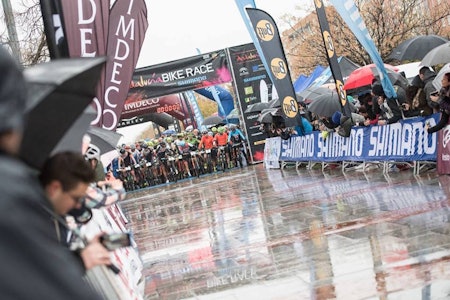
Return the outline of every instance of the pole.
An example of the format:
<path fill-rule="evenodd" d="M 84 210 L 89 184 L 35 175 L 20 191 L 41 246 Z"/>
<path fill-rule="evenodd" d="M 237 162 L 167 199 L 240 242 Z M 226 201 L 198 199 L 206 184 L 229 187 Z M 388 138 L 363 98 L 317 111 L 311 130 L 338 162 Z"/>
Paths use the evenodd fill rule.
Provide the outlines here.
<path fill-rule="evenodd" d="M 5 18 L 9 39 L 9 44 L 12 50 L 12 53 L 16 58 L 20 65 L 22 62 L 19 43 L 18 41 L 18 37 L 16 29 L 14 17 L 10 0 L 2 0 L 2 2 Z"/>

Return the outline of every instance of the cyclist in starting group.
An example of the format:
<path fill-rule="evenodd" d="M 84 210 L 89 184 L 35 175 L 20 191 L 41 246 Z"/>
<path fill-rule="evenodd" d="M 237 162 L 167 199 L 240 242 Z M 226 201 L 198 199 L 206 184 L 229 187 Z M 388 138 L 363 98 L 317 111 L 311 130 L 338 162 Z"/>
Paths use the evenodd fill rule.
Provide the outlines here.
<path fill-rule="evenodd" d="M 217 129 L 217 133 L 214 137 L 214 146 L 218 148 L 218 152 L 217 155 L 219 158 L 221 154 L 221 150 L 222 146 L 225 151 L 226 162 L 229 167 L 230 160 L 229 156 L 228 139 L 228 135 L 226 132 L 225 127 L 221 126 Z"/>
<path fill-rule="evenodd" d="M 212 165 L 214 172 L 216 169 L 216 163 L 217 153 L 216 149 L 214 152 L 213 148 L 214 144 L 214 140 L 213 133 L 206 130 L 202 130 L 202 135 L 198 148 L 200 150 L 205 150 L 203 157 L 204 157 L 204 161 L 207 162 L 208 161 L 207 157 L 208 155 L 205 151 L 209 149 L 211 158 Z"/>
<path fill-rule="evenodd" d="M 241 147 L 244 142 L 246 141 L 245 137 L 242 132 L 238 129 L 236 125 L 232 124 L 228 135 L 228 144 L 229 142 L 232 146 L 234 145 L 233 151 L 236 151 L 236 153 L 232 152 L 233 157 L 234 156 L 238 154 L 237 151 L 241 151 Z M 246 156 L 244 152 L 244 156 L 246 160 L 247 163 L 248 161 Z M 241 162 L 241 166 L 242 168 L 242 164 Z"/>

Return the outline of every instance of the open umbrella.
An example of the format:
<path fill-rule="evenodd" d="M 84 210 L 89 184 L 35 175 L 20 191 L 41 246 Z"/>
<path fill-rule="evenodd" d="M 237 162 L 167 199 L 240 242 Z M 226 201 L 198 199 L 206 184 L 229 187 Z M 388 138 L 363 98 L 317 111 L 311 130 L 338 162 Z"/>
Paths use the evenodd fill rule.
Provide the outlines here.
<path fill-rule="evenodd" d="M 215 126 L 220 124 L 224 124 L 225 122 L 223 118 L 218 116 L 212 116 L 205 118 L 202 124 L 204 126 Z"/>
<path fill-rule="evenodd" d="M 376 70 L 375 64 L 371 64 L 364 66 L 357 69 L 352 72 L 347 80 L 344 85 L 344 90 L 351 90 L 366 86 L 370 86 L 374 78 L 374 70 Z M 389 64 L 384 64 L 385 67 L 388 73 L 396 72 L 399 69 Z"/>
<path fill-rule="evenodd" d="M 442 87 L 442 79 L 446 73 L 450 73 L 450 63 L 444 65 L 433 80 L 433 86 L 437 89 L 435 90 L 440 90 Z"/>
<path fill-rule="evenodd" d="M 446 42 L 446 43 L 441 45 L 434 48 L 425 55 L 422 60 L 420 64 L 422 66 L 433 66 L 439 64 L 449 63 L 450 61 L 450 42 Z"/>
<path fill-rule="evenodd" d="M 98 127 L 90 126 L 87 131 L 87 133 L 91 139 L 91 143 L 95 145 L 99 148 L 101 154 L 109 152 L 116 149 L 122 134 L 113 131 Z"/>
<path fill-rule="evenodd" d="M 276 120 L 282 121 L 282 113 L 281 108 L 267 108 L 269 109 L 264 109 L 260 114 L 257 120 L 261 123 L 272 123 Z"/>
<path fill-rule="evenodd" d="M 269 108 L 269 106 L 268 102 L 259 102 L 257 103 L 256 103 L 249 105 L 245 111 L 245 113 L 257 112 L 261 112 L 264 109 Z"/>
<path fill-rule="evenodd" d="M 95 58 L 84 58 L 62 59 L 36 65 L 25 70 L 24 74 L 28 85 L 28 100 L 26 110 L 26 124 L 24 130 L 20 153 L 21 158 L 31 166 L 39 169 L 60 140 L 92 100 L 95 95 L 97 82 L 106 59 L 102 57 Z"/>
<path fill-rule="evenodd" d="M 168 129 L 164 131 L 163 130 L 162 134 L 166 135 L 166 136 L 175 134 L 178 132 L 173 129 Z"/>
<path fill-rule="evenodd" d="M 393 59 L 401 61 L 406 60 L 419 60 L 423 59 L 426 54 L 434 48 L 447 42 L 448 40 L 442 37 L 435 35 L 421 35 L 409 39 L 402 42 L 397 47 L 393 49 L 391 53 L 388 57 L 389 59 Z"/>
<path fill-rule="evenodd" d="M 310 103 L 307 110 L 319 116 L 327 117 L 331 117 L 336 111 L 341 111 L 340 99 L 336 91 L 332 91 L 331 93 L 325 94 L 318 96 L 315 100 Z M 350 102 L 351 111 L 355 111 L 354 105 Z"/>
<path fill-rule="evenodd" d="M 331 94 L 333 90 L 330 89 L 325 87 L 319 86 L 315 86 L 313 87 L 309 87 L 296 95 L 301 99 L 299 100 L 308 104 L 318 97 L 325 94 Z"/>

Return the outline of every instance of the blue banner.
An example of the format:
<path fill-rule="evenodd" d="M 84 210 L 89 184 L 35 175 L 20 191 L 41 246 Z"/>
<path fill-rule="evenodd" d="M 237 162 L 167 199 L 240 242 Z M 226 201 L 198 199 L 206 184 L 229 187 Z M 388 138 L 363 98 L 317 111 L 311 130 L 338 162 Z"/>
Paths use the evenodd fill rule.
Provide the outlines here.
<path fill-rule="evenodd" d="M 436 114 L 430 117 L 421 117 L 404 120 L 400 122 L 388 125 L 363 127 L 353 127 L 351 131 L 351 136 L 347 138 L 341 136 L 336 133 L 330 133 L 325 140 L 318 130 L 309 135 L 298 137 L 292 137 L 288 140 L 282 140 L 279 160 L 284 161 L 385 161 L 389 160 L 396 161 L 436 161 L 437 155 L 437 133 L 429 134 L 424 130 L 426 120 L 433 126 L 438 120 L 440 114 Z"/>
<path fill-rule="evenodd" d="M 184 93 L 190 104 L 193 110 L 195 117 L 197 125 L 197 126 L 201 126 L 204 120 L 202 113 L 198 105 L 194 92 L 190 91 L 186 91 L 188 92 L 184 92 Z"/>
<path fill-rule="evenodd" d="M 388 98 L 397 98 L 397 95 L 393 86 L 388 77 L 384 64 L 372 39 L 366 27 L 364 22 L 359 13 L 358 9 L 352 0 L 329 0 L 332 4 L 358 40 L 370 56 L 378 71 L 384 92 Z"/>

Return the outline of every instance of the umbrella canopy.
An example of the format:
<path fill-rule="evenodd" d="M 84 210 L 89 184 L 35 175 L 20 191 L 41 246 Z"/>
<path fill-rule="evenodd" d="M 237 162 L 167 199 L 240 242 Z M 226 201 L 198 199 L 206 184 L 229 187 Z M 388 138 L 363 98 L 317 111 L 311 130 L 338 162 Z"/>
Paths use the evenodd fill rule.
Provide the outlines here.
<path fill-rule="evenodd" d="M 264 109 L 269 108 L 269 102 L 258 102 L 260 103 L 256 103 L 249 105 L 245 111 L 245 113 L 257 112 L 261 112 Z"/>
<path fill-rule="evenodd" d="M 377 70 L 375 64 L 370 64 L 359 68 L 352 72 L 349 77 L 345 83 L 344 88 L 346 90 L 351 90 L 366 86 L 370 86 L 374 78 L 374 70 Z M 385 67 L 388 73 L 396 72 L 399 69 L 389 64 L 384 64 Z"/>
<path fill-rule="evenodd" d="M 420 35 L 406 40 L 398 45 L 391 53 L 388 58 L 397 60 L 401 61 L 406 60 L 419 60 L 423 59 L 426 54 L 434 48 L 447 42 L 448 40 L 442 37 L 435 35 Z"/>
<path fill-rule="evenodd" d="M 297 95 L 300 99 L 300 101 L 302 101 L 308 104 L 315 100 L 318 97 L 325 94 L 331 94 L 333 90 L 330 89 L 325 87 L 320 86 L 316 86 L 314 87 L 309 87 L 303 91 L 297 94 Z"/>
<path fill-rule="evenodd" d="M 163 130 L 162 134 L 167 135 L 172 135 L 178 133 L 173 129 L 168 129 L 164 131 Z"/>
<path fill-rule="evenodd" d="M 23 71 L 28 85 L 28 100 L 26 110 L 26 124 L 24 130 L 20 153 L 21 158 L 31 166 L 39 169 L 64 135 L 91 102 L 96 93 L 96 87 L 101 71 L 106 60 L 103 56 L 95 58 L 84 58 L 62 59 L 36 65 Z"/>
<path fill-rule="evenodd" d="M 316 98 L 308 107 L 308 111 L 309 111 L 319 116 L 327 117 L 331 117 L 336 111 L 340 111 L 342 110 L 339 97 L 336 91 L 331 91 L 331 93 L 321 95 Z M 355 106 L 350 102 L 351 111 L 355 111 Z"/>
<path fill-rule="evenodd" d="M 111 151 L 116 150 L 116 146 L 118 145 L 119 141 L 122 136 L 122 134 L 109 130 L 98 127 L 90 126 L 87 131 L 87 132 L 91 139 L 91 144 L 96 145 L 100 150 L 100 154 L 104 154 Z"/>
<path fill-rule="evenodd" d="M 442 87 L 442 80 L 444 76 L 446 73 L 450 73 L 450 63 L 449 63 L 445 65 L 444 66 L 439 72 L 434 79 L 432 83 L 433 83 L 433 86 L 437 89 L 435 90 L 440 90 Z"/>
<path fill-rule="evenodd" d="M 282 121 L 282 113 L 281 108 L 269 108 L 262 111 L 261 111 L 260 115 L 257 120 L 261 123 L 272 123 L 275 121 Z"/>
<path fill-rule="evenodd" d="M 236 108 L 235 108 L 227 115 L 227 119 L 239 119 L 239 110 Z"/>
<path fill-rule="evenodd" d="M 88 106 L 84 111 L 67 131 L 52 151 L 51 155 L 62 152 L 67 151 L 81 152 L 82 148 L 82 141 L 83 137 L 87 132 L 91 122 L 96 118 L 96 112 L 92 106 Z"/>
<path fill-rule="evenodd" d="M 220 124 L 224 124 L 225 122 L 223 118 L 218 116 L 212 116 L 205 118 L 202 124 L 204 126 L 215 126 Z"/>
<path fill-rule="evenodd" d="M 449 63 L 450 61 L 450 42 L 446 42 L 446 43 L 441 45 L 434 48 L 425 55 L 422 60 L 420 64 L 422 66 L 433 66 L 439 64 Z"/>

